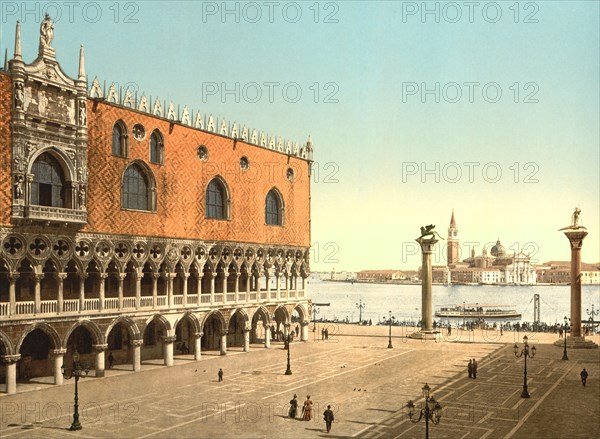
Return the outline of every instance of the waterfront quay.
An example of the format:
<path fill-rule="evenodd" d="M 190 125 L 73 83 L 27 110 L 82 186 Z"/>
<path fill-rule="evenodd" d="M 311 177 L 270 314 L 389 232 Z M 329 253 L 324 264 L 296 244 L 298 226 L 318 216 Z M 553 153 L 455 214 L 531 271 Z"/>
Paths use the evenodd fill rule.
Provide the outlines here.
<path fill-rule="evenodd" d="M 583 438 L 600 437 L 600 366 L 598 349 L 569 350 L 569 361 L 562 361 L 562 349 L 552 345 L 556 334 L 453 330 L 451 337 L 443 336 L 434 341 L 413 340 L 405 337 L 416 328 L 392 327 L 392 348 L 388 348 L 388 327 L 318 324 L 308 342 L 292 342 L 290 351 L 292 375 L 285 375 L 287 354 L 282 343 L 273 342 L 268 350 L 257 344 L 248 352 L 234 348 L 223 357 L 212 351 L 204 353 L 201 361 L 193 361 L 193 355 L 175 355 L 173 367 L 165 367 L 160 360 L 143 360 L 143 370 L 137 373 L 118 367 L 106 370 L 105 378 L 81 378 L 79 386 L 81 432 L 67 432 L 72 417 L 73 385 L 71 380 L 60 386 L 52 386 L 52 377 L 37 378 L 23 385 L 20 394 L 0 396 L 0 428 L 2 438 L 63 438 L 67 435 L 90 438 L 274 438 L 320 437 L 403 438 L 425 438 L 425 422 L 411 423 L 405 407 L 410 398 L 419 409 L 424 401 L 420 389 L 428 382 L 431 393 L 442 406 L 442 418 L 438 425 L 429 425 L 431 438 Z M 515 358 L 512 347 L 516 341 L 521 348 L 524 334 L 537 349 L 535 357 L 527 361 L 530 399 L 520 398 L 523 382 L 523 358 Z M 289 402 L 295 393 L 301 406 L 308 394 L 314 402 L 313 418 L 310 422 L 287 418 Z M 331 433 L 325 433 L 322 413 L 329 403 L 336 414 Z M 467 378 L 467 361 L 474 358 L 479 362 L 477 380 Z M 578 375 L 584 366 L 589 373 L 587 387 L 582 386 Z M 322 325 L 328 325 L 329 340 L 321 340 Z M 217 373 L 220 368 L 224 371 L 224 382 L 218 382 Z"/>

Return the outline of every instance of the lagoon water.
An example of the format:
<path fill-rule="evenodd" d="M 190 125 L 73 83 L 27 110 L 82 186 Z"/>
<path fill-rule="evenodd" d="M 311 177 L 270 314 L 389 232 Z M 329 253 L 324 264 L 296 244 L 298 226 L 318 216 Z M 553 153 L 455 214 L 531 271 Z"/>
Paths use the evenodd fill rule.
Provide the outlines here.
<path fill-rule="evenodd" d="M 345 320 L 347 316 L 352 322 L 359 321 L 359 311 L 356 305 L 360 298 L 365 305 L 362 312 L 364 320 L 372 319 L 373 325 L 388 316 L 389 309 L 399 321 L 419 321 L 421 313 L 421 285 L 399 285 L 355 283 L 322 281 L 314 274 L 309 279 L 308 294 L 314 303 L 331 303 L 329 307 L 319 307 L 317 318 Z M 434 311 L 441 306 L 459 305 L 464 302 L 469 303 L 512 305 L 522 315 L 520 322 L 533 322 L 534 307 L 533 300 L 534 294 L 540 294 L 540 321 L 550 324 L 562 323 L 564 316 L 570 316 L 570 285 L 552 286 L 506 286 L 484 285 L 434 285 L 432 290 Z M 587 321 L 589 317 L 586 312 L 594 303 L 594 311 L 600 310 L 600 285 L 582 285 L 582 321 Z M 595 321 L 600 320 L 596 314 Z"/>

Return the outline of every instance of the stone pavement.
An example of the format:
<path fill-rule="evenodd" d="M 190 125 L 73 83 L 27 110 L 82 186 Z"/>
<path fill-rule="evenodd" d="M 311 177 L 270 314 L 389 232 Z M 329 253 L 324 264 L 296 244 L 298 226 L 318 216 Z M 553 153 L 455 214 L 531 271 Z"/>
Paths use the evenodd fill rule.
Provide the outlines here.
<path fill-rule="evenodd" d="M 0 397 L 0 438 L 62 438 L 66 436 L 93 438 L 296 438 L 300 437 L 425 438 L 424 420 L 414 425 L 408 418 L 404 407 L 410 398 L 419 407 L 422 401 L 421 389 L 426 381 L 443 407 L 443 416 L 439 425 L 430 425 L 430 438 L 600 438 L 600 359 L 598 350 L 569 350 L 569 361 L 561 361 L 563 350 L 550 344 L 558 337 L 552 334 L 529 334 L 530 344 L 537 347 L 536 357 L 527 361 L 530 399 L 520 398 L 523 382 L 523 358 L 516 359 L 511 348 L 516 340 L 522 348 L 522 334 L 512 333 L 453 331 L 452 337 L 442 337 L 437 342 L 407 339 L 408 328 L 393 327 L 393 349 L 388 349 L 388 328 L 330 324 L 328 342 L 313 338 L 309 343 L 294 342 L 291 348 L 291 376 L 284 375 L 287 352 L 275 342 L 269 350 L 253 344 L 248 354 L 235 347 L 222 357 L 216 352 L 203 353 L 202 360 L 197 363 L 188 356 L 176 356 L 175 367 L 163 367 L 158 360 L 143 363 L 143 370 L 137 373 L 121 370 L 108 370 L 105 378 L 85 378 L 79 381 L 81 432 L 65 432 L 72 420 L 73 388 L 72 379 L 61 386 L 45 385 L 43 379 L 18 387 L 32 390 Z M 286 418 L 289 401 L 295 392 L 301 405 L 308 394 L 315 403 L 313 420 L 309 422 Z M 336 414 L 331 434 L 325 433 L 322 413 L 328 403 Z M 476 358 L 479 364 L 477 380 L 467 379 L 466 365 L 469 358 Z M 589 371 L 588 386 L 584 388 L 578 379 L 582 366 Z M 219 367 L 225 371 L 224 382 L 216 381 Z"/>

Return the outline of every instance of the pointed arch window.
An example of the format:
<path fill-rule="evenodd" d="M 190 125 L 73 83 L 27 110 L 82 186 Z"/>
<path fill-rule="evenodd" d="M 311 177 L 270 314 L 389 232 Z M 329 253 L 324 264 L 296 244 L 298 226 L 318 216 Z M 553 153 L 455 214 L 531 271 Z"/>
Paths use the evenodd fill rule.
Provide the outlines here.
<path fill-rule="evenodd" d="M 283 206 L 283 201 L 279 192 L 274 188 L 268 192 L 266 197 L 265 208 L 265 221 L 267 225 L 276 225 L 283 226 L 283 216 L 284 211 Z"/>
<path fill-rule="evenodd" d="M 123 177 L 122 186 L 122 208 L 147 211 L 155 211 L 154 193 L 155 189 L 153 180 L 147 171 L 137 164 L 133 164 L 126 169 Z"/>
<path fill-rule="evenodd" d="M 162 136 L 158 130 L 155 130 L 152 134 L 150 138 L 150 163 L 160 164 L 164 163 L 164 144 Z"/>
<path fill-rule="evenodd" d="M 119 120 L 114 124 L 112 134 L 112 155 L 122 157 L 128 157 L 128 138 L 127 129 L 124 123 Z"/>
<path fill-rule="evenodd" d="M 31 204 L 35 205 L 55 207 L 67 207 L 71 203 L 66 202 L 65 197 L 66 188 L 64 174 L 61 166 L 57 159 L 47 152 L 39 156 L 32 166 L 32 172 L 34 175 L 31 187 Z"/>
<path fill-rule="evenodd" d="M 207 185 L 206 196 L 206 218 L 213 219 L 229 219 L 229 200 L 227 188 L 220 178 L 215 178 Z"/>

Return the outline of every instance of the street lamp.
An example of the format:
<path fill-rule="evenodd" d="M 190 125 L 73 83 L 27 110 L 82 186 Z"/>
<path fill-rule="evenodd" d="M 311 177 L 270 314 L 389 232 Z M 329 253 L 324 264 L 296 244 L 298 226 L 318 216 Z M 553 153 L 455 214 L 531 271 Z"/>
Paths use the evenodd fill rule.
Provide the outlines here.
<path fill-rule="evenodd" d="M 521 398 L 529 398 L 530 396 L 528 392 L 527 381 L 527 357 L 533 358 L 535 356 L 536 350 L 535 346 L 531 346 L 531 351 L 528 344 L 528 336 L 523 337 L 524 346 L 519 355 L 518 346 L 516 343 L 513 347 L 513 351 L 516 357 L 518 358 L 522 356 L 524 357 L 524 379 L 523 390 L 521 394 Z"/>
<path fill-rule="evenodd" d="M 430 421 L 437 425 L 439 423 L 442 416 L 442 407 L 430 394 L 430 388 L 427 383 L 426 383 L 422 389 L 425 400 L 425 407 L 420 410 L 418 419 L 412 419 L 415 415 L 415 407 L 411 399 L 409 400 L 406 406 L 408 410 L 408 415 L 411 422 L 416 423 L 420 422 L 423 417 L 425 417 L 426 425 L 426 439 L 429 439 L 429 421 Z"/>
<path fill-rule="evenodd" d="M 290 349 L 291 339 L 292 341 L 291 335 L 288 330 L 288 332 L 286 341 L 287 345 L 287 368 L 285 372 L 285 375 L 292 375 L 290 360 Z"/>
<path fill-rule="evenodd" d="M 76 350 L 73 355 L 73 366 L 70 375 L 67 376 L 66 370 L 64 364 L 61 367 L 61 372 L 65 379 L 69 380 L 74 377 L 75 379 L 75 385 L 74 408 L 73 420 L 72 424 L 69 429 L 71 431 L 81 430 L 82 427 L 79 421 L 78 405 L 78 382 L 80 378 L 89 373 L 89 369 L 87 366 L 83 366 L 79 361 L 80 356 Z"/>
<path fill-rule="evenodd" d="M 319 312 L 319 308 L 315 306 L 313 306 L 313 332 L 316 332 L 316 316 Z"/>
<path fill-rule="evenodd" d="M 362 299 L 359 299 L 359 303 L 356 303 L 356 306 L 359 310 L 359 324 L 362 324 L 362 310 L 365 308 L 366 304 L 362 302 Z"/>
<path fill-rule="evenodd" d="M 389 338 L 388 347 L 386 348 L 390 349 L 393 348 L 391 336 L 392 319 L 393 320 L 395 320 L 395 318 L 396 317 L 392 316 L 392 312 L 391 310 L 387 313 L 389 313 L 389 319 L 388 317 L 389 327 Z"/>
<path fill-rule="evenodd" d="M 594 311 L 594 304 L 592 304 L 591 307 L 591 313 L 589 309 L 586 309 L 586 313 L 590 316 L 589 320 L 591 328 L 590 327 L 590 332 L 593 336 L 595 324 L 595 318 L 593 318 L 599 314 L 599 311 Z"/>
<path fill-rule="evenodd" d="M 569 320 L 565 315 L 564 320 L 564 325 L 563 329 L 564 335 L 564 347 L 562 360 L 568 360 L 567 351 L 567 332 L 569 328 Z"/>

